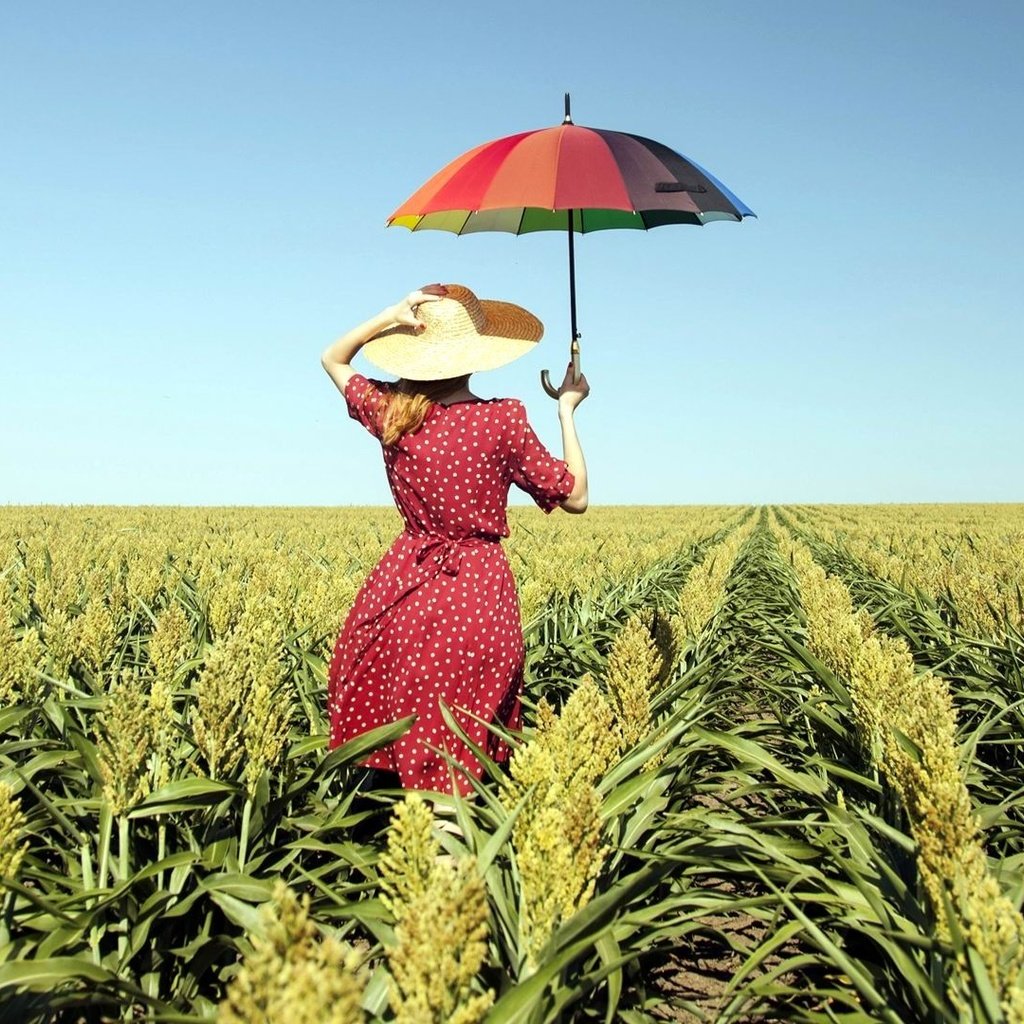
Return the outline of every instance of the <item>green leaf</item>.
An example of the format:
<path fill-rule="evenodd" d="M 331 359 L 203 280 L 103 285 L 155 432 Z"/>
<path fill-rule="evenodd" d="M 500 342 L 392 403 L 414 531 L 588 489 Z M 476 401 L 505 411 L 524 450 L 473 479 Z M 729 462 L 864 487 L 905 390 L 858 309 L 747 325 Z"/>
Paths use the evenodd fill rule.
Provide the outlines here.
<path fill-rule="evenodd" d="M 209 894 L 210 899 L 221 908 L 230 921 L 248 933 L 259 934 L 262 930 L 262 925 L 258 908 L 226 892 L 211 890 Z"/>
<path fill-rule="evenodd" d="M 241 789 L 236 785 L 205 778 L 197 778 L 193 777 L 174 781 L 148 795 L 145 800 L 129 813 L 129 819 L 139 819 L 172 812 L 192 810 L 218 803 L 226 797 L 239 793 Z"/>
<path fill-rule="evenodd" d="M 770 772 L 785 785 L 798 792 L 816 796 L 823 795 L 826 791 L 826 785 L 820 777 L 795 771 L 786 767 L 762 746 L 732 733 L 725 733 L 696 726 L 693 731 L 698 735 L 714 742 L 752 764 Z"/>
<path fill-rule="evenodd" d="M 328 775 L 340 767 L 359 762 L 375 750 L 388 744 L 404 735 L 416 720 L 417 715 L 411 715 L 396 721 L 380 726 L 356 737 L 331 751 L 322 760 L 312 774 L 315 780 Z"/>
<path fill-rule="evenodd" d="M 207 876 L 202 881 L 199 887 L 211 893 L 226 894 L 232 897 L 252 903 L 262 903 L 271 899 L 274 887 L 274 879 L 257 879 L 247 874 L 229 873 L 220 873 Z"/>
<path fill-rule="evenodd" d="M 620 1002 L 622 987 L 622 972 L 621 967 L 616 967 L 608 974 L 608 1000 L 605 1017 L 605 1024 L 612 1024 Z M 621 949 L 613 934 L 609 932 L 602 935 L 594 945 L 605 967 L 622 963 Z"/>
<path fill-rule="evenodd" d="M 0 988 L 11 987 L 23 988 L 33 991 L 49 991 L 59 985 L 70 981 L 85 980 L 103 984 L 119 985 L 120 979 L 109 970 L 90 961 L 74 957 L 54 957 L 47 959 L 10 961 L 0 965 Z"/>

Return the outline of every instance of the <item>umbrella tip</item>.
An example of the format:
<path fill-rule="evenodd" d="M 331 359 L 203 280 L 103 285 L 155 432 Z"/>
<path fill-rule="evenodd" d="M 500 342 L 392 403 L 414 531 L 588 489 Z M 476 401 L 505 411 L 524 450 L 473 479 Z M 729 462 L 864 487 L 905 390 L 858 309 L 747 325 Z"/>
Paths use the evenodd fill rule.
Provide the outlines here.
<path fill-rule="evenodd" d="M 565 114 L 563 124 L 573 124 L 570 108 L 570 95 L 567 91 L 564 95 Z"/>

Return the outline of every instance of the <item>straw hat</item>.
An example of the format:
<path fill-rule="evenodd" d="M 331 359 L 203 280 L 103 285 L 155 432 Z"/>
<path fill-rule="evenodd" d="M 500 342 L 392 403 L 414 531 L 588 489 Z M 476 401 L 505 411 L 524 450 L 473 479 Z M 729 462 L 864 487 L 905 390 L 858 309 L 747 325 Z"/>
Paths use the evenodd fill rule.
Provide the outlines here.
<path fill-rule="evenodd" d="M 426 326 L 421 331 L 404 324 L 389 328 L 374 337 L 362 349 L 368 360 L 380 368 L 409 380 L 430 380 L 451 378 L 504 365 L 530 352 L 543 335 L 543 325 L 533 314 L 515 304 L 493 300 L 480 300 L 468 287 L 452 284 L 446 286 L 447 296 L 417 306 L 417 316 Z"/>

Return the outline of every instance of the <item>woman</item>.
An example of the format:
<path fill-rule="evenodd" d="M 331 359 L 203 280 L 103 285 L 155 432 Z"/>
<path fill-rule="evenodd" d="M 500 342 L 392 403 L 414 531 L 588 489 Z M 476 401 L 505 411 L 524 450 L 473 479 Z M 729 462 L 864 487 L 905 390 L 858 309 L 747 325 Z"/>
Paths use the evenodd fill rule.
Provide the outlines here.
<path fill-rule="evenodd" d="M 463 794 L 470 791 L 469 773 L 479 778 L 483 765 L 445 723 L 439 704 L 443 701 L 468 737 L 497 761 L 507 761 L 509 748 L 477 719 L 519 729 L 523 665 L 523 639 L 515 583 L 499 539 L 509 535 L 505 512 L 511 483 L 528 492 L 544 511 L 585 512 L 588 501 L 587 473 L 572 414 L 590 391 L 585 378 L 574 384 L 570 368 L 561 387 L 558 404 L 565 458 L 557 460 L 536 437 L 518 399 L 479 399 L 468 388 L 470 373 L 503 365 L 533 349 L 544 331 L 539 320 L 519 305 L 479 299 L 464 285 L 431 285 L 412 293 L 334 342 L 322 355 L 322 364 L 347 401 L 349 412 L 381 442 L 389 485 L 406 527 L 362 585 L 337 639 L 327 679 L 331 748 L 376 727 L 410 715 L 418 716 L 410 731 L 364 761 L 371 767 L 396 772 L 404 787 L 451 793 L 453 780 Z M 370 361 L 401 378 L 393 384 L 365 378 L 350 363 L 361 348 Z M 452 772 L 442 752 L 451 756 L 464 770 Z"/>

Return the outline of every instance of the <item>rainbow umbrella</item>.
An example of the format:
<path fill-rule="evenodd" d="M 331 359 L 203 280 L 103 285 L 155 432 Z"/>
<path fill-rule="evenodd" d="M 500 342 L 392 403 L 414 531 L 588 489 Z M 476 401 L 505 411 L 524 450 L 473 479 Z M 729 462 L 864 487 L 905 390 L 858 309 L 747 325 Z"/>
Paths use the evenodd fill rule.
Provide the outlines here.
<path fill-rule="evenodd" d="M 462 235 L 486 230 L 520 234 L 549 230 L 566 231 L 568 238 L 571 330 L 570 352 L 577 381 L 580 365 L 575 286 L 574 234 L 613 229 L 646 229 L 671 224 L 703 225 L 714 220 L 738 221 L 755 214 L 708 171 L 661 143 L 633 134 L 574 125 L 570 112 L 570 96 L 565 94 L 565 120 L 557 126 L 510 135 L 483 144 L 459 156 L 434 175 L 388 218 L 387 226 L 403 226 L 412 230 L 439 229 Z M 546 370 L 541 374 L 543 387 L 551 397 L 558 397 Z"/>

